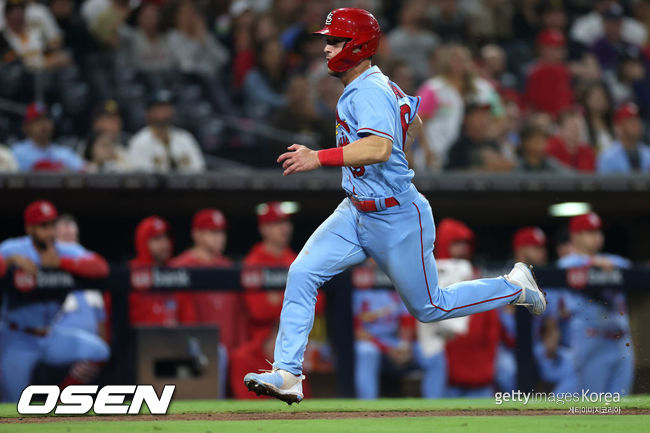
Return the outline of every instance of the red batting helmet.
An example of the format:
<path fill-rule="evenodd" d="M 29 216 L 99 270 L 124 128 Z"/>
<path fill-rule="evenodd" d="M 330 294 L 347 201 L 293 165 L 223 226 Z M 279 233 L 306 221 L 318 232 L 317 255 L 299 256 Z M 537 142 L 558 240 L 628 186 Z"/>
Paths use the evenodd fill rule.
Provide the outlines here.
<path fill-rule="evenodd" d="M 336 72 L 343 72 L 358 64 L 363 59 L 370 57 L 376 53 L 381 35 L 379 24 L 373 15 L 366 10 L 355 8 L 342 8 L 331 11 L 327 16 L 324 28 L 314 33 L 322 35 L 349 39 L 342 51 L 328 61 L 328 68 Z"/>

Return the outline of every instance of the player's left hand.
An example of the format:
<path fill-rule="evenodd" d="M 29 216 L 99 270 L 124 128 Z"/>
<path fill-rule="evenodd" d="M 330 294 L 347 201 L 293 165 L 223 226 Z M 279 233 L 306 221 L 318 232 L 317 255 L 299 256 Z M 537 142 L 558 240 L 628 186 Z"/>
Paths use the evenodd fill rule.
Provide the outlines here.
<path fill-rule="evenodd" d="M 303 145 L 294 144 L 288 147 L 289 152 L 284 153 L 277 158 L 277 163 L 281 163 L 284 170 L 283 175 L 287 176 L 294 173 L 310 171 L 320 167 L 320 162 L 318 158 L 317 152 L 310 149 Z"/>

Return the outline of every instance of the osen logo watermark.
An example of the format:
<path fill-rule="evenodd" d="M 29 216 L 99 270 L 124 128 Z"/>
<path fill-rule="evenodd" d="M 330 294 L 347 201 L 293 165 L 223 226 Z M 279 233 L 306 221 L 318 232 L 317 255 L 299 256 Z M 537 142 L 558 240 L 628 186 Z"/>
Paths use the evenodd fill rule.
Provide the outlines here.
<path fill-rule="evenodd" d="M 139 414 L 142 404 L 146 403 L 151 414 L 161 415 L 167 413 L 176 385 L 165 385 L 159 398 L 152 385 L 107 385 L 98 390 L 98 385 L 69 385 L 61 391 L 57 385 L 31 385 L 24 389 L 17 406 L 17 411 L 22 415 L 41 415 L 50 414 L 53 410 L 55 414 L 76 415 L 86 414 L 92 409 L 96 414 L 109 415 Z M 32 402 L 34 395 L 42 395 L 46 396 L 44 404 L 40 402 Z M 126 395 L 133 395 L 129 404 L 125 403 Z"/>

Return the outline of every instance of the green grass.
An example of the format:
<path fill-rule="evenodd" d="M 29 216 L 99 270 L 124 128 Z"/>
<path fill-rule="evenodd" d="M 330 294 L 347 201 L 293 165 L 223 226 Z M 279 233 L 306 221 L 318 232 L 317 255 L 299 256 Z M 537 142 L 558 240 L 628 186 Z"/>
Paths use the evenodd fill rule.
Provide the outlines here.
<path fill-rule="evenodd" d="M 0 420 L 0 433 L 26 432 L 33 433 L 76 433 L 80 432 L 101 433 L 127 432 L 132 433 L 227 433 L 231 432 L 328 433 L 380 433 L 387 432 L 410 433 L 421 432 L 508 433 L 547 432 L 556 433 L 560 431 L 593 433 L 621 431 L 628 433 L 649 431 L 650 416 L 642 415 L 570 415 L 567 410 L 571 406 L 602 406 L 602 404 L 586 404 L 568 403 L 562 406 L 551 402 L 539 402 L 526 404 L 510 402 L 497 406 L 494 399 L 452 399 L 434 400 L 412 399 L 383 399 L 372 401 L 333 399 L 311 399 L 292 406 L 273 400 L 237 401 L 179 401 L 172 403 L 169 413 L 248 413 L 259 412 L 290 413 L 305 412 L 412 411 L 492 409 L 528 410 L 535 409 L 555 409 L 566 410 L 567 414 L 547 416 L 462 416 L 336 419 L 243 421 L 104 421 L 99 417 L 92 421 L 81 421 L 45 423 L 5 424 Z M 624 397 L 621 402 L 612 405 L 625 409 L 650 409 L 650 395 Z M 0 407 L 0 417 L 17 417 L 16 405 L 3 403 Z"/>
<path fill-rule="evenodd" d="M 416 411 L 449 410 L 496 409 L 525 410 L 540 409 L 564 409 L 572 406 L 581 407 L 586 407 L 590 406 L 599 407 L 604 405 L 597 403 L 567 403 L 560 405 L 553 402 L 529 402 L 526 406 L 519 402 L 506 402 L 496 406 L 494 398 L 476 399 L 448 399 L 430 400 L 411 398 L 397 399 L 362 400 L 350 399 L 308 399 L 297 405 L 290 406 L 284 403 L 274 400 L 185 400 L 173 402 L 170 407 L 169 413 L 232 413 L 279 412 L 289 413 L 300 412 L 347 412 L 370 411 Z M 636 395 L 622 398 L 621 402 L 611 404 L 624 409 L 650 409 L 650 395 Z M 0 417 L 14 417 L 21 416 L 17 413 L 15 404 L 0 404 Z"/>
<path fill-rule="evenodd" d="M 648 431 L 648 416 L 600 416 L 596 415 L 576 416 L 496 417 L 492 416 L 470 417 L 433 417 L 411 418 L 316 420 L 307 420 L 285 421 L 281 420 L 259 421 L 169 421 L 147 422 L 130 421 L 126 422 L 85 422 L 62 424 L 0 424 L 0 432 L 5 433 L 23 432 L 36 433 L 81 433 L 85 432 L 102 433 L 128 432 L 133 433 L 174 433 L 178 432 L 217 433 L 270 432 L 289 433 L 343 433 L 347 432 L 362 433 L 400 433 L 443 432 L 483 433 L 496 432 L 500 433 L 545 432 L 573 432 L 606 433 L 622 431 L 627 433 Z"/>

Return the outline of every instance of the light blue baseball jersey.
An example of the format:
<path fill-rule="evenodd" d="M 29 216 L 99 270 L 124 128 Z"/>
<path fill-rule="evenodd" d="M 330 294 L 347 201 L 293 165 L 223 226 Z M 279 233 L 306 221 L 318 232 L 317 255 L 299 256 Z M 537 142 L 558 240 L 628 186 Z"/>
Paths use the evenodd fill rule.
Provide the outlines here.
<path fill-rule="evenodd" d="M 356 289 L 353 293 L 353 311 L 356 319 L 362 328 L 384 345 L 388 347 L 396 347 L 400 344 L 399 332 L 401 324 L 401 318 L 409 315 L 408 311 L 400 298 L 398 293 L 393 290 L 383 289 Z M 370 320 L 366 319 L 369 315 L 373 318 Z"/>
<path fill-rule="evenodd" d="M 563 296 L 566 307 L 573 318 L 584 322 L 584 326 L 588 326 L 599 331 L 622 331 L 627 332 L 629 328 L 625 293 L 619 290 L 605 288 L 600 291 L 597 301 L 578 291 L 573 290 L 565 292 Z M 576 253 L 572 253 L 560 259 L 557 264 L 561 268 L 590 267 L 593 261 L 590 256 Z M 632 262 L 620 256 L 609 254 L 599 254 L 598 256 L 608 259 L 618 268 L 629 268 Z"/>
<path fill-rule="evenodd" d="M 3 296 L 2 312 L 1 321 L 14 323 L 21 327 L 44 328 L 51 325 L 61 307 L 61 300 L 49 298 L 36 302 L 30 302 L 22 297 L 14 295 L 10 292 L 5 292 Z M 40 266 L 40 257 L 30 237 L 24 236 L 5 240 L 0 245 L 0 255 L 6 259 L 13 256 L 24 256 Z M 55 247 L 60 257 L 78 258 L 91 253 L 80 245 L 75 243 L 69 243 L 55 242 Z"/>
<path fill-rule="evenodd" d="M 51 144 L 45 148 L 39 147 L 32 140 L 28 139 L 19 143 L 15 144 L 12 148 L 13 155 L 17 162 L 20 171 L 29 171 L 33 170 L 40 164 L 46 164 L 52 168 L 56 168 L 65 169 L 73 171 L 81 171 L 85 165 L 83 159 L 71 149 L 60 145 Z"/>
<path fill-rule="evenodd" d="M 348 193 L 363 199 L 391 197 L 407 190 L 415 173 L 408 166 L 404 151 L 408 126 L 417 114 L 420 98 L 406 95 L 396 84 L 392 82 L 376 66 L 372 66 L 346 86 L 337 104 L 337 114 L 336 135 L 337 147 L 341 147 L 372 134 L 392 140 L 392 154 L 387 162 L 360 167 L 342 167 L 342 187 Z"/>

